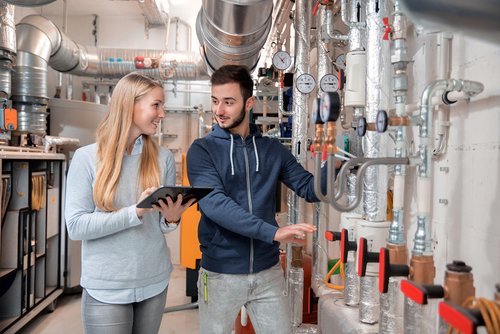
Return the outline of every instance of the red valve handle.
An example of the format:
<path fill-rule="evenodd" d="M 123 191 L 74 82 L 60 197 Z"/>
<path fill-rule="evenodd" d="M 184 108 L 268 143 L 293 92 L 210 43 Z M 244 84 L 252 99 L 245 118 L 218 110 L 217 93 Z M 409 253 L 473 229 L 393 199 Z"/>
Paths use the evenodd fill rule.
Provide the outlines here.
<path fill-rule="evenodd" d="M 333 241 L 331 242 L 338 241 L 341 239 L 341 232 L 327 231 L 325 233 L 325 238 L 329 241 Z"/>
<path fill-rule="evenodd" d="M 355 251 L 357 250 L 357 246 L 356 241 L 352 241 L 352 242 L 348 240 L 348 230 L 344 228 L 341 232 L 340 245 L 340 257 L 341 263 L 347 263 L 347 259 L 348 251 Z"/>
<path fill-rule="evenodd" d="M 443 298 L 445 293 L 444 288 L 439 285 L 423 285 L 407 280 L 402 280 L 400 288 L 404 295 L 411 299 L 418 304 L 423 305 L 427 304 L 429 299 Z"/>
<path fill-rule="evenodd" d="M 389 34 L 392 33 L 392 28 L 390 24 L 389 23 L 389 19 L 388 17 L 384 17 L 383 19 L 384 31 L 383 40 L 388 40 L 389 38 Z"/>
<path fill-rule="evenodd" d="M 379 293 L 387 293 L 388 289 L 389 282 L 389 278 L 395 276 L 400 276 L 407 277 L 409 274 L 409 265 L 391 264 L 390 263 L 389 249 L 383 247 L 380 249 L 379 262 Z"/>
<path fill-rule="evenodd" d="M 457 305 L 455 305 L 449 302 L 441 302 L 439 305 L 439 316 L 452 327 L 458 330 L 464 334 L 477 334 L 477 327 L 486 325 L 480 311 L 476 309 L 466 309 Z"/>
<path fill-rule="evenodd" d="M 367 239 L 362 237 L 359 239 L 358 246 L 358 276 L 362 277 L 366 275 L 366 268 L 368 263 L 370 262 L 374 263 L 379 262 L 379 253 L 375 252 L 369 252 L 368 249 Z"/>

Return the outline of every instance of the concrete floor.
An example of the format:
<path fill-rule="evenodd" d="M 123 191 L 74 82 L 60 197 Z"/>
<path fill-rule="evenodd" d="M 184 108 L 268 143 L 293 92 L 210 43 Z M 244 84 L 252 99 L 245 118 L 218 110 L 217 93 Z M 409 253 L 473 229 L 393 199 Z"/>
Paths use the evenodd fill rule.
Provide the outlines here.
<path fill-rule="evenodd" d="M 53 312 L 43 311 L 17 333 L 21 334 L 68 334 L 66 333 L 78 334 L 83 333 L 81 317 L 81 294 L 72 294 L 70 295 L 62 295 L 57 301 L 55 310 Z M 166 334 L 190 334 L 199 332 L 198 309 L 189 309 L 178 311 L 165 313 L 163 317 L 159 333 Z M 191 303 L 191 298 L 185 296 L 185 277 L 186 271 L 184 267 L 176 265 L 172 273 L 170 286 L 168 290 L 167 302 L 166 307 L 174 307 Z"/>

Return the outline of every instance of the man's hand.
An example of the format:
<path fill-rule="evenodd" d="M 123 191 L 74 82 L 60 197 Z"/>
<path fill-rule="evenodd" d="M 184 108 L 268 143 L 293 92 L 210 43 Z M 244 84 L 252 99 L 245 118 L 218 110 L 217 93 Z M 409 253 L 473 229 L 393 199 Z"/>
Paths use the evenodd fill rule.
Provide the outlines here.
<path fill-rule="evenodd" d="M 274 240 L 281 242 L 290 242 L 302 244 L 305 244 L 306 240 L 306 233 L 312 233 L 317 229 L 313 225 L 302 223 L 297 224 L 289 225 L 278 228 L 275 235 Z"/>

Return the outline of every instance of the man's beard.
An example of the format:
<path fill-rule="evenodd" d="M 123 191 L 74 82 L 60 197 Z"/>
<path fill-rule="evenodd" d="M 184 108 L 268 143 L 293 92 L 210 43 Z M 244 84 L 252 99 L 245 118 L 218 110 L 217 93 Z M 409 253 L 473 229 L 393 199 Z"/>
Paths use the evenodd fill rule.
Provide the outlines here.
<path fill-rule="evenodd" d="M 233 123 L 229 124 L 225 127 L 221 126 L 221 127 L 229 130 L 233 129 L 237 127 L 242 123 L 245 118 L 246 113 L 245 110 L 245 106 L 243 106 L 239 114 L 235 120 L 234 119 Z"/>

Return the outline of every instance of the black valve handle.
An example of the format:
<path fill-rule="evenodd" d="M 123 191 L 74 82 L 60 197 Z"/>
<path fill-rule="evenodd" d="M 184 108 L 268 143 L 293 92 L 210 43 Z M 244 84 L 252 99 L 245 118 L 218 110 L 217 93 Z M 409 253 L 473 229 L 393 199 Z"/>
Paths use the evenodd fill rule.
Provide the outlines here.
<path fill-rule="evenodd" d="M 349 250 L 350 251 L 356 251 L 357 249 L 357 245 L 356 241 L 349 241 L 348 238 L 348 230 L 344 228 L 341 232 L 340 247 L 340 258 L 342 263 L 347 263 L 347 258 Z"/>
<path fill-rule="evenodd" d="M 408 265 L 396 264 L 390 264 L 390 254 L 388 249 L 384 247 L 380 248 L 379 263 L 379 293 L 387 293 L 388 290 L 389 278 L 398 276 L 404 277 L 408 277 L 410 269 Z"/>
<path fill-rule="evenodd" d="M 359 240 L 358 245 L 358 276 L 362 277 L 366 275 L 366 269 L 368 262 L 375 263 L 379 262 L 379 253 L 375 252 L 369 252 L 368 250 L 368 246 L 367 239 L 363 237 L 362 236 Z"/>
<path fill-rule="evenodd" d="M 402 280 L 400 288 L 404 295 L 411 299 L 418 304 L 422 305 L 426 305 L 428 303 L 428 299 L 434 299 L 443 298 L 445 293 L 444 287 L 440 285 L 426 285 L 418 284 L 414 282 L 407 280 Z"/>
<path fill-rule="evenodd" d="M 445 301 L 440 303 L 438 308 L 439 316 L 452 327 L 464 334 L 477 334 L 477 327 L 486 325 L 484 319 L 479 309 L 467 309 L 449 302 Z"/>
<path fill-rule="evenodd" d="M 341 239 L 341 232 L 327 231 L 325 233 L 325 238 L 329 241 L 333 242 L 336 241 L 340 241 Z"/>

